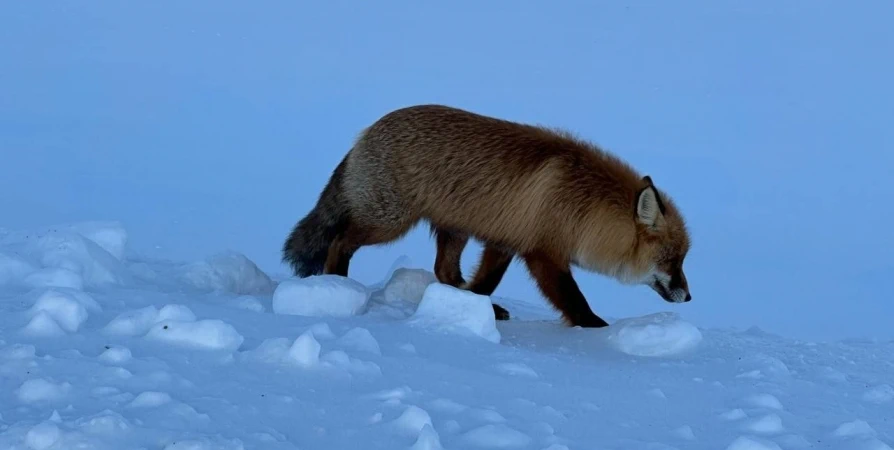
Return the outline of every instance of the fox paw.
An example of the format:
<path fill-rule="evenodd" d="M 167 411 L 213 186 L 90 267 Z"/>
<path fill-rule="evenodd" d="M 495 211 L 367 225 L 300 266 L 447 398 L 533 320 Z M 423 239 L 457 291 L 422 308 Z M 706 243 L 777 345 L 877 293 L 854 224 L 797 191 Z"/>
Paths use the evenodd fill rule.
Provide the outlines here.
<path fill-rule="evenodd" d="M 510 316 L 509 311 L 497 304 L 492 304 L 494 312 L 495 318 L 497 320 L 509 320 Z"/>

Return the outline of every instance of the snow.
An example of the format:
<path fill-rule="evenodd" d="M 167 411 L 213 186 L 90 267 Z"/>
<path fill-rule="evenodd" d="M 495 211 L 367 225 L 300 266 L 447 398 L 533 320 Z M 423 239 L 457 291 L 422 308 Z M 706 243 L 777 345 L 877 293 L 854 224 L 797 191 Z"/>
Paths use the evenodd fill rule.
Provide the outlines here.
<path fill-rule="evenodd" d="M 340 344 L 362 352 L 366 352 L 375 355 L 381 355 L 381 350 L 377 341 L 370 331 L 361 327 L 356 327 L 349 330 L 338 339 Z M 326 331 L 322 333 L 325 336 L 332 336 L 331 331 Z"/>
<path fill-rule="evenodd" d="M 623 319 L 619 321 L 612 327 L 608 338 L 621 351 L 627 354 L 639 356 L 672 356 L 689 351 L 698 345 L 702 338 L 701 332 L 694 326 L 684 321 L 676 313 L 658 313 L 642 317 Z"/>
<path fill-rule="evenodd" d="M 477 336 L 494 343 L 499 343 L 501 338 L 500 332 L 496 327 L 494 314 L 491 299 L 487 296 L 480 295 L 442 284 L 428 284 L 415 312 L 408 320 L 408 324 L 465 336 Z"/>
<path fill-rule="evenodd" d="M 439 436 L 430 423 L 425 423 L 420 431 L 418 438 L 410 448 L 410 450 L 440 450 L 444 447 L 441 445 Z"/>
<path fill-rule="evenodd" d="M 201 289 L 228 292 L 238 294 L 270 294 L 275 287 L 273 281 L 250 260 L 243 254 L 230 251 L 210 256 L 204 261 L 189 265 L 186 269 L 183 276 L 186 281 Z"/>
<path fill-rule="evenodd" d="M 164 320 L 154 325 L 146 335 L 147 339 L 171 345 L 176 345 L 199 349 L 234 351 L 243 343 L 244 337 L 238 333 L 232 325 L 217 319 L 206 319 L 195 321 Z"/>
<path fill-rule="evenodd" d="M 71 383 L 67 382 L 58 383 L 44 378 L 31 378 L 23 382 L 16 391 L 16 395 L 19 401 L 23 403 L 54 402 L 61 400 L 71 391 L 72 387 Z"/>
<path fill-rule="evenodd" d="M 463 434 L 461 438 L 461 442 L 466 445 L 473 447 L 484 448 L 522 448 L 527 446 L 533 440 L 530 436 L 509 426 L 502 424 L 488 424 L 473 429 Z"/>
<path fill-rule="evenodd" d="M 287 314 L 307 316 L 334 317 L 340 317 L 360 314 L 365 311 L 370 294 L 365 286 L 354 280 L 336 275 L 319 275 L 301 279 L 295 279 L 283 281 L 277 286 L 272 299 L 273 312 L 277 314 Z"/>
<path fill-rule="evenodd" d="M 882 384 L 869 389 L 864 393 L 862 397 L 865 401 L 878 404 L 888 403 L 894 401 L 894 387 L 888 384 Z"/>
<path fill-rule="evenodd" d="M 289 349 L 286 357 L 291 361 L 299 365 L 307 367 L 317 365 L 320 359 L 321 345 L 315 338 L 312 332 L 308 331 L 299 336 L 293 343 Z"/>
<path fill-rule="evenodd" d="M 61 432 L 59 428 L 55 423 L 49 422 L 42 422 L 29 430 L 25 437 L 25 444 L 30 448 L 38 450 L 48 449 L 59 441 L 61 436 Z"/>
<path fill-rule="evenodd" d="M 214 264 L 218 287 L 194 282 L 195 263 L 141 259 L 114 245 L 128 235 L 113 221 L 109 232 L 92 222 L 57 229 L 86 230 L 118 254 L 118 283 L 72 287 L 30 286 L 20 281 L 43 269 L 40 264 L 15 264 L 16 276 L 5 281 L 0 301 L 0 447 L 13 449 L 96 448 L 355 448 L 360 441 L 368 448 L 448 449 L 452 448 L 559 449 L 590 448 L 594 443 L 607 448 L 712 449 L 753 450 L 807 448 L 820 441 L 833 448 L 890 449 L 894 436 L 890 413 L 894 343 L 858 341 L 806 342 L 761 332 L 698 328 L 684 319 L 683 313 L 651 313 L 636 317 L 610 318 L 611 327 L 600 329 L 568 328 L 543 300 L 498 299 L 521 315 L 505 322 L 494 321 L 490 298 L 436 283 L 425 269 L 402 267 L 390 271 L 381 282 L 367 286 L 347 277 L 275 278 L 256 273 L 256 265 L 238 256 L 235 264 Z M 28 244 L 6 236 L 0 254 L 13 255 Z M 100 261 L 78 259 L 79 268 L 100 265 L 111 253 L 93 253 Z M 35 261 L 48 261 L 40 251 L 56 254 L 56 249 L 34 247 L 28 257 Z M 58 241 L 62 248 L 75 248 L 88 238 L 65 233 L 75 244 Z M 302 309 L 304 314 L 283 313 L 283 306 Z M 26 231 L 13 234 L 23 238 L 39 233 Z"/>
<path fill-rule="evenodd" d="M 58 327 L 69 333 L 76 332 L 83 322 L 85 322 L 89 316 L 87 309 L 83 304 L 71 296 L 56 290 L 48 290 L 41 294 L 37 299 L 28 313 L 32 318 L 39 314 L 43 316 L 43 321 L 51 320 L 56 323 Z"/>
<path fill-rule="evenodd" d="M 741 436 L 732 442 L 725 450 L 783 450 L 780 446 L 774 442 L 763 439 L 750 436 Z"/>
<path fill-rule="evenodd" d="M 389 304 L 400 304 L 405 303 L 418 304 L 422 299 L 428 286 L 438 281 L 433 273 L 425 270 L 401 267 L 395 269 L 384 287 L 383 292 L 385 302 Z"/>

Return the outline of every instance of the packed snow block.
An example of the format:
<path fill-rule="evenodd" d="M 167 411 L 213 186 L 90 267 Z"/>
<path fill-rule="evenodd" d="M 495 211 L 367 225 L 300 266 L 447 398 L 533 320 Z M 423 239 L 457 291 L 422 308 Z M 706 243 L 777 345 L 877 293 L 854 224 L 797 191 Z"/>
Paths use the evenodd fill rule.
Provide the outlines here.
<path fill-rule="evenodd" d="M 120 284 L 127 279 L 127 272 L 121 261 L 95 242 L 73 231 L 61 227 L 54 229 L 30 233 L 7 233 L 0 236 L 0 284 L 21 284 L 32 287 L 67 287 L 79 289 L 85 286 L 100 286 L 112 284 Z"/>
<path fill-rule="evenodd" d="M 500 343 L 501 335 L 496 325 L 492 304 L 489 297 L 477 294 L 440 283 L 434 283 L 427 286 L 418 307 L 412 316 L 408 320 L 408 324 L 457 334 L 477 336 L 494 343 Z"/>
<path fill-rule="evenodd" d="M 299 315 L 304 316 L 321 316 L 344 317 L 362 314 L 366 311 L 370 294 L 369 290 L 361 283 L 343 276 L 326 274 L 300 278 L 289 279 L 280 283 L 273 294 L 272 307 L 275 314 Z"/>
<path fill-rule="evenodd" d="M 657 313 L 639 317 L 619 320 L 608 328 L 609 333 L 608 340 L 621 352 L 632 355 L 653 357 L 660 356 L 671 356 L 685 353 L 694 349 L 701 342 L 702 336 L 697 327 L 680 319 L 676 313 Z"/>
<path fill-rule="evenodd" d="M 108 253 L 120 261 L 124 260 L 126 247 L 128 236 L 124 227 L 119 221 L 91 221 L 89 222 L 82 222 L 70 225 L 68 229 L 88 239 L 96 244 Z"/>
<path fill-rule="evenodd" d="M 391 304 L 406 302 L 417 304 L 421 301 L 427 287 L 431 284 L 437 282 L 435 275 L 428 271 L 421 269 L 403 268 L 399 268 L 395 270 L 383 289 L 384 299 L 386 303 Z"/>
<path fill-rule="evenodd" d="M 370 290 L 377 291 L 382 289 L 393 276 L 396 271 L 401 268 L 408 268 L 412 266 L 412 260 L 406 255 L 402 255 L 397 258 L 386 272 L 382 280 L 377 283 L 368 286 Z"/>
<path fill-rule="evenodd" d="M 178 304 L 169 304 L 159 309 L 151 305 L 138 309 L 122 312 L 110 321 L 103 329 L 104 333 L 115 335 L 126 335 L 133 336 L 146 333 L 152 326 L 164 321 L 192 322 L 196 320 L 196 316 L 187 306 Z"/>
<path fill-rule="evenodd" d="M 24 441 L 28 448 L 38 450 L 48 449 L 58 443 L 62 437 L 62 432 L 58 426 L 54 423 L 49 421 L 44 421 L 32 427 L 26 434 Z"/>
<path fill-rule="evenodd" d="M 228 292 L 240 295 L 269 295 L 275 288 L 275 283 L 253 262 L 241 253 L 229 251 L 213 255 L 204 261 L 188 265 L 182 278 L 188 283 L 205 290 Z"/>
<path fill-rule="evenodd" d="M 81 324 L 87 320 L 89 316 L 87 308 L 83 302 L 90 306 L 94 306 L 95 302 L 89 297 L 81 297 L 81 302 L 75 295 L 71 295 L 60 290 L 53 290 L 51 289 L 44 292 L 36 299 L 32 307 L 27 311 L 27 315 L 32 318 L 39 314 L 44 313 L 51 318 L 64 330 L 69 333 L 78 331 Z"/>
<path fill-rule="evenodd" d="M 125 270 L 120 260 L 92 241 L 76 233 L 59 231 L 61 232 L 51 232 L 39 239 L 37 247 L 40 253 L 40 262 L 45 267 L 67 269 L 81 276 L 87 286 L 100 286 L 112 284 L 121 284 L 124 279 Z"/>
<path fill-rule="evenodd" d="M 320 353 L 322 348 L 321 344 L 317 341 L 312 332 L 307 331 L 294 340 L 286 355 L 287 360 L 303 367 L 309 367 L 319 365 Z"/>
<path fill-rule="evenodd" d="M 244 337 L 231 325 L 218 319 L 205 319 L 192 322 L 186 322 L 171 320 L 162 321 L 154 325 L 146 335 L 146 339 L 177 346 L 195 349 L 233 351 L 239 348 L 244 341 Z"/>

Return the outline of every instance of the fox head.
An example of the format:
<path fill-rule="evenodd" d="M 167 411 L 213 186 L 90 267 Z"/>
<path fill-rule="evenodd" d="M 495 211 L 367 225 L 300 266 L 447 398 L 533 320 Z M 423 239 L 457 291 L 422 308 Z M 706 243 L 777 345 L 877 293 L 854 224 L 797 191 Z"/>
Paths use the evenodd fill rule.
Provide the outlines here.
<path fill-rule="evenodd" d="M 654 290 L 666 301 L 676 303 L 691 301 L 691 296 L 683 267 L 683 263 L 689 249 L 690 243 L 684 220 L 672 203 L 658 192 L 649 176 L 645 176 L 642 181 L 646 184 L 637 194 L 634 214 L 637 228 L 638 248 L 638 260 L 647 262 L 648 270 L 638 277 L 640 284 L 646 284 Z"/>

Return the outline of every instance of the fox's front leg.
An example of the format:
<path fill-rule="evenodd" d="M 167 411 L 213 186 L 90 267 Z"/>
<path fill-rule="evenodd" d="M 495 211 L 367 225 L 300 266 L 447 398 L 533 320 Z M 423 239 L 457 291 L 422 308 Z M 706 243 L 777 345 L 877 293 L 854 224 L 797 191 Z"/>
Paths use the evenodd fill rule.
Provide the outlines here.
<path fill-rule="evenodd" d="M 530 272 L 535 279 L 541 292 L 562 315 L 565 322 L 572 326 L 591 327 L 605 327 L 609 324 L 593 312 L 572 276 L 569 265 L 558 263 L 546 253 L 534 252 L 524 256 L 525 262 Z"/>

